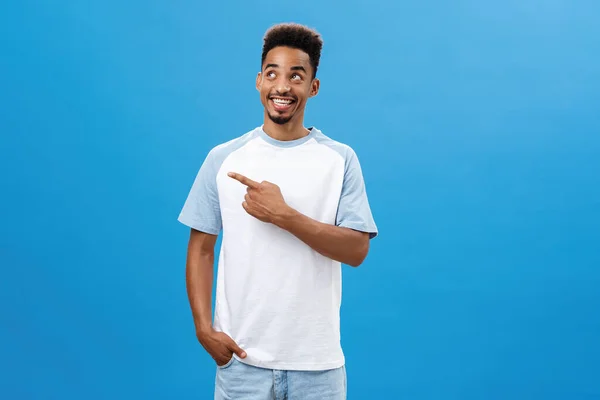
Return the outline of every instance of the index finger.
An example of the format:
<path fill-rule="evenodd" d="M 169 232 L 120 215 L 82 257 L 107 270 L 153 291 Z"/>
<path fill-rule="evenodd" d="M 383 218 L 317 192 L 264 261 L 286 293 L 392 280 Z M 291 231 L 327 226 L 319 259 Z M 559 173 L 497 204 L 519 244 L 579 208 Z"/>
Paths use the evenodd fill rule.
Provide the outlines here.
<path fill-rule="evenodd" d="M 228 173 L 228 176 L 253 189 L 255 189 L 259 187 L 259 183 L 252 180 L 240 174 L 232 172 Z"/>

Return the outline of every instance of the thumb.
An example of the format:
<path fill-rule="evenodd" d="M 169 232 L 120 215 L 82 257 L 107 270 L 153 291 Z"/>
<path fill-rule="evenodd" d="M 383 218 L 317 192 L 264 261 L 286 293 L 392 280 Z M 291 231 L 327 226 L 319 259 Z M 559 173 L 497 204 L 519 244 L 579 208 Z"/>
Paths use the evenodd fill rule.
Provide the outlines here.
<path fill-rule="evenodd" d="M 230 350 L 240 357 L 241 358 L 245 358 L 246 356 L 246 352 L 239 347 L 232 338 L 229 345 Z"/>

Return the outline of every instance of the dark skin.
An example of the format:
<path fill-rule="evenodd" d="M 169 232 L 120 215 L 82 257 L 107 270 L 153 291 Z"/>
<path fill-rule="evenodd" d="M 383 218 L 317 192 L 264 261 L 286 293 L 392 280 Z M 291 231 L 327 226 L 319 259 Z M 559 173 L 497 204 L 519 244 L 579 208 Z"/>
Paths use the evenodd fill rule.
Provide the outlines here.
<path fill-rule="evenodd" d="M 256 88 L 260 94 L 260 98 L 264 108 L 264 131 L 270 136 L 278 140 L 294 140 L 305 136 L 310 132 L 303 126 L 304 121 L 305 107 L 308 99 L 317 95 L 320 87 L 320 81 L 313 77 L 313 69 L 310 63 L 310 58 L 308 54 L 300 50 L 286 47 L 276 47 L 267 53 L 262 69 L 258 74 L 256 80 Z M 289 109 L 279 111 L 273 101 L 276 96 L 293 101 Z M 274 119 L 279 120 L 279 124 Z"/>
<path fill-rule="evenodd" d="M 320 222 L 295 210 L 286 203 L 280 189 L 276 184 L 265 181 L 259 183 L 235 172 L 230 172 L 228 176 L 246 186 L 246 195 L 241 205 L 247 213 L 263 222 L 273 224 L 289 232 L 321 255 L 354 267 L 361 265 L 369 252 L 369 234 Z M 277 140 L 295 140 L 305 136 L 310 132 L 304 126 L 304 112 L 307 100 L 317 94 L 320 86 L 318 79 L 313 78 L 313 71 L 308 54 L 300 50 L 277 46 L 268 53 L 261 71 L 257 77 L 256 84 L 264 109 L 264 129 L 267 134 Z M 219 366 L 227 363 L 235 353 L 239 358 L 245 358 L 246 354 L 227 334 L 213 330 L 211 319 L 211 301 L 215 245 L 217 236 L 204 233 L 192 229 L 188 245 L 186 269 L 186 284 L 198 340 Z"/>
<path fill-rule="evenodd" d="M 242 206 L 248 214 L 264 222 L 273 224 L 289 232 L 322 255 L 350 266 L 357 267 L 364 261 L 369 250 L 369 234 L 320 222 L 298 212 L 285 203 L 280 189 L 277 185 L 267 181 L 259 183 L 237 173 L 229 173 L 229 176 L 247 187 L 247 192 Z"/>
<path fill-rule="evenodd" d="M 214 250 L 217 236 L 205 233 L 192 229 L 189 237 L 186 267 L 186 284 L 188 297 L 192 311 L 197 339 L 218 365 L 223 365 L 231 359 L 233 352 L 241 358 L 247 356 L 243 351 L 228 335 L 214 330 L 212 326 L 211 294 L 212 290 L 214 258 Z"/>

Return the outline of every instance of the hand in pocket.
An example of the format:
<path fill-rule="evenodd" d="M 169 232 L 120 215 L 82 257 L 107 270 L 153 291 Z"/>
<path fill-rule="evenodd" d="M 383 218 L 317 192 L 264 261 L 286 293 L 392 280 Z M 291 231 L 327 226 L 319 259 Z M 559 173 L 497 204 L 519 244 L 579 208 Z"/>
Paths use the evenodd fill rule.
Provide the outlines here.
<path fill-rule="evenodd" d="M 216 331 L 212 329 L 208 333 L 198 334 L 197 336 L 199 341 L 203 347 L 211 356 L 214 359 L 218 366 L 222 366 L 226 364 L 230 361 L 234 354 L 241 358 L 245 358 L 246 354 L 235 342 L 234 340 L 225 333 Z"/>

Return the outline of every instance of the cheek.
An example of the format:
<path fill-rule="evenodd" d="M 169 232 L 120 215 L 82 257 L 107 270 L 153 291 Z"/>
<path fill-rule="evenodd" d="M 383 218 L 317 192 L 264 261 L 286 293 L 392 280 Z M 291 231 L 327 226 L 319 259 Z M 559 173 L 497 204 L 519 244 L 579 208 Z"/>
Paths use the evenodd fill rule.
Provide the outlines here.
<path fill-rule="evenodd" d="M 305 103 L 310 96 L 310 89 L 306 89 L 302 88 L 304 89 L 300 92 L 302 93 L 298 93 L 299 97 L 302 100 L 299 102 Z"/>
<path fill-rule="evenodd" d="M 260 91 L 261 92 L 261 96 L 265 98 L 269 98 L 268 97 L 270 93 L 271 89 L 269 85 L 263 84 Z"/>
<path fill-rule="evenodd" d="M 267 89 L 266 91 L 264 85 L 261 89 L 260 87 L 260 96 L 262 100 L 266 102 L 268 100 L 268 96 L 269 92 Z"/>

